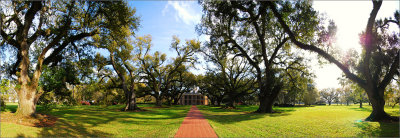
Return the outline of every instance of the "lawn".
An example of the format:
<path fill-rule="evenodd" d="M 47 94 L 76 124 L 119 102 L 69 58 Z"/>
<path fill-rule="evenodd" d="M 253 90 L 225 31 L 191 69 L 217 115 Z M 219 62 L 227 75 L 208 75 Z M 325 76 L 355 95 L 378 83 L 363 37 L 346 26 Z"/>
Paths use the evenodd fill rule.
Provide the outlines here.
<path fill-rule="evenodd" d="M 288 137 L 357 137 L 368 136 L 391 137 L 399 137 L 399 123 L 391 123 L 363 122 L 362 119 L 364 119 L 371 113 L 371 106 L 365 106 L 361 109 L 356 105 L 347 106 L 333 105 L 331 106 L 299 107 L 289 107 L 273 108 L 281 113 L 265 114 L 251 113 L 257 109 L 257 106 L 238 106 L 238 110 L 230 109 L 221 109 L 218 107 L 198 106 L 203 114 L 208 120 L 210 124 L 214 129 L 219 137 L 279 137 L 283 136 Z M 398 106 L 394 108 L 388 107 L 384 110 L 392 115 L 399 116 L 399 108 Z"/>
<path fill-rule="evenodd" d="M 299 107 L 290 107 L 274 108 L 281 113 L 265 114 L 251 113 L 257 109 L 257 106 L 238 106 L 238 109 L 221 109 L 218 107 L 202 106 L 198 106 L 201 111 L 214 129 L 219 137 L 278 137 L 282 136 L 291 137 L 319 137 L 323 136 L 334 137 L 355 137 L 366 136 L 399 137 L 399 123 L 391 123 L 365 122 L 361 121 L 371 113 L 371 106 L 365 106 L 361 110 L 357 105 L 347 106 L 339 106 L 333 105 L 331 106 Z M 153 105 L 147 104 L 139 104 L 139 107 L 145 108 L 148 111 L 140 112 L 123 112 L 119 111 L 124 105 L 110 106 L 106 107 L 100 106 L 59 106 L 48 113 L 59 118 L 55 126 L 42 128 L 25 126 L 16 124 L 1 122 L 1 136 L 4 137 L 173 137 L 191 106 L 174 106 L 167 108 L 153 108 Z M 399 106 L 392 108 L 389 107 L 385 109 L 389 114 L 399 116 Z M 17 105 L 8 103 L 7 112 L 12 112 L 16 110 Z"/>
<path fill-rule="evenodd" d="M 79 137 L 173 137 L 177 131 L 180 125 L 190 108 L 190 106 L 174 106 L 167 108 L 152 108 L 153 105 L 143 104 L 139 104 L 139 107 L 145 108 L 148 111 L 140 112 L 125 112 L 119 111 L 124 105 L 108 106 L 109 107 L 96 106 L 60 106 L 48 113 L 59 118 L 55 126 L 42 128 L 25 126 L 16 124 L 1 122 L 1 137 Z M 18 105 L 9 103 L 7 106 L 7 111 L 15 111 Z"/>

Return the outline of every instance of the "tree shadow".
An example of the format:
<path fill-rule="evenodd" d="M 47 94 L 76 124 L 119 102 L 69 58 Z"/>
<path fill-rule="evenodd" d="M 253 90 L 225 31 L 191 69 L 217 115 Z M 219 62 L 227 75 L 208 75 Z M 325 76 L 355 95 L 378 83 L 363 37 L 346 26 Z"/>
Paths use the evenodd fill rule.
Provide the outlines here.
<path fill-rule="evenodd" d="M 20 138 L 24 137 L 28 137 L 24 134 L 20 133 L 18 133 L 16 137 Z"/>
<path fill-rule="evenodd" d="M 383 122 L 379 122 L 379 127 L 374 127 L 376 126 L 371 125 L 371 122 L 363 122 L 365 121 L 361 122 L 354 123 L 354 125 L 362 130 L 358 135 L 357 133 L 357 137 L 363 137 L 367 136 L 371 137 L 399 137 L 399 124 L 398 122 L 392 123 Z"/>
<path fill-rule="evenodd" d="M 60 119 L 55 126 L 51 127 L 46 127 L 41 130 L 38 135 L 40 137 L 112 137 L 112 134 L 97 130 L 88 130 L 87 128 L 91 126 L 85 126 L 78 122 L 74 122 L 63 120 Z"/>
<path fill-rule="evenodd" d="M 187 115 L 180 112 L 189 109 L 184 108 L 164 109 L 160 109 L 150 110 L 138 112 L 125 112 L 118 110 L 114 110 L 120 108 L 113 107 L 109 108 L 81 107 L 84 109 L 74 108 L 64 108 L 55 110 L 50 113 L 59 118 L 59 119 L 55 125 L 51 127 L 45 127 L 39 132 L 38 137 L 114 137 L 115 135 L 106 131 L 102 131 L 102 129 L 98 130 L 90 129 L 94 127 L 105 124 L 109 124 L 110 122 L 115 121 L 118 123 L 127 125 L 131 124 L 150 125 L 159 125 L 156 120 L 183 118 Z M 169 111 L 167 110 L 175 110 L 175 112 Z"/>
<path fill-rule="evenodd" d="M 371 108 L 367 108 L 363 107 L 365 108 L 348 108 L 356 111 L 361 111 L 372 112 L 372 109 Z"/>
<path fill-rule="evenodd" d="M 250 120 L 262 118 L 267 116 L 272 117 L 277 117 L 286 116 L 292 114 L 289 112 L 297 111 L 292 107 L 284 107 L 276 108 L 274 109 L 275 113 L 257 113 L 253 112 L 255 111 L 254 107 L 243 107 L 235 109 L 226 109 L 202 106 L 198 109 L 203 110 L 207 110 L 206 112 L 202 112 L 203 115 L 209 120 L 217 122 L 223 124 L 227 124 L 236 123 L 238 122 Z"/>

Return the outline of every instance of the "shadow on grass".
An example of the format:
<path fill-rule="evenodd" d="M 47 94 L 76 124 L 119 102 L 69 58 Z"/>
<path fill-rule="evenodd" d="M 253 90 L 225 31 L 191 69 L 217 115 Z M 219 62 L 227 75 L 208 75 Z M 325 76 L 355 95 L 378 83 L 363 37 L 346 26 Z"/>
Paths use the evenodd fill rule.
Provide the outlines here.
<path fill-rule="evenodd" d="M 60 119 L 55 126 L 51 127 L 46 127 L 41 130 L 38 135 L 40 137 L 112 137 L 112 134 L 105 132 L 97 130 L 91 130 L 87 129 L 91 126 L 85 126 L 81 123 L 79 122 L 75 122 L 69 121 L 62 119 L 63 120 Z"/>
<path fill-rule="evenodd" d="M 183 106 L 170 109 L 156 109 L 139 112 L 124 112 L 119 110 L 124 106 L 119 105 L 115 106 L 104 107 L 98 106 L 81 106 L 59 107 L 48 113 L 59 118 L 55 125 L 51 127 L 45 127 L 41 129 L 37 135 L 40 137 L 114 137 L 115 134 L 111 133 L 107 130 L 113 127 L 111 126 L 107 126 L 103 128 L 104 124 L 108 125 L 122 125 L 122 127 L 130 127 L 134 124 L 147 125 L 159 125 L 157 120 L 183 118 L 186 116 L 186 113 L 182 113 L 188 110 L 188 108 Z M 17 134 L 18 137 L 25 137 L 25 134 Z M 95 127 L 101 125 L 101 127 Z"/>
<path fill-rule="evenodd" d="M 274 108 L 274 111 L 276 111 L 276 113 L 257 113 L 253 112 L 257 110 L 258 109 L 254 107 L 256 106 L 240 106 L 236 108 L 238 109 L 223 109 L 218 107 L 200 106 L 199 110 L 203 110 L 206 111 L 201 113 L 209 120 L 217 122 L 223 124 L 228 124 L 233 123 L 250 120 L 262 118 L 267 116 L 271 117 L 275 117 L 286 116 L 291 114 L 290 112 L 296 111 L 294 108 L 296 107 L 284 107 Z"/>
<path fill-rule="evenodd" d="M 356 111 L 363 111 L 372 112 L 372 109 L 371 108 L 367 108 L 363 107 L 365 108 L 348 108 Z"/>
<path fill-rule="evenodd" d="M 370 124 L 371 123 L 365 122 L 357 122 L 359 123 L 354 123 L 354 125 L 362 130 L 361 133 L 357 134 L 358 137 L 366 136 L 379 137 L 399 137 L 399 124 L 398 122 L 394 123 L 391 123 L 379 122 L 379 127 L 375 127 Z"/>

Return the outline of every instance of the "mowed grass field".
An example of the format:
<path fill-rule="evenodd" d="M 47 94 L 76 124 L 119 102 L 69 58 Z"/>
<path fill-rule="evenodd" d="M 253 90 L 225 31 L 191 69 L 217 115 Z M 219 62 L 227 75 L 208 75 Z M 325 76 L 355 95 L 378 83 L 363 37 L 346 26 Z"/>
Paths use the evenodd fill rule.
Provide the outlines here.
<path fill-rule="evenodd" d="M 59 118 L 55 126 L 42 128 L 25 126 L 11 123 L 1 122 L 1 137 L 173 137 L 177 131 L 180 125 L 190 108 L 190 106 L 174 106 L 166 108 L 152 108 L 153 105 L 145 104 L 139 104 L 138 106 L 146 109 L 148 111 L 140 112 L 124 112 L 120 111 L 124 106 L 120 105 L 104 107 L 100 106 L 60 106 L 48 113 Z M 8 103 L 6 112 L 16 111 L 17 104 L 12 103 Z"/>
<path fill-rule="evenodd" d="M 238 106 L 238 109 L 221 109 L 220 107 L 200 106 L 196 106 L 198 107 L 214 129 L 219 137 L 279 137 L 283 136 L 290 137 L 361 137 L 366 136 L 399 137 L 399 123 L 391 123 L 363 122 L 362 119 L 366 118 L 371 112 L 371 106 L 364 106 L 365 108 L 358 108 L 358 105 L 342 106 L 333 105 L 331 106 L 299 107 L 283 107 L 274 109 L 281 113 L 265 114 L 251 113 L 259 107 L 255 106 Z M 122 105 L 104 107 L 100 106 L 60 106 L 48 113 L 59 118 L 55 126 L 42 128 L 25 126 L 11 123 L 1 122 L 1 137 L 173 137 L 177 131 L 179 127 L 191 106 L 173 106 L 166 108 L 153 108 L 153 105 L 147 104 L 139 104 L 139 106 L 147 110 L 143 112 L 121 112 Z M 385 110 L 391 115 L 400 116 L 398 105 L 396 108 L 387 107 Z M 16 111 L 17 105 L 8 103 L 6 112 Z"/>
<path fill-rule="evenodd" d="M 287 107 L 273 108 L 281 113 L 265 114 L 251 113 L 257 109 L 257 106 L 238 106 L 238 109 L 221 109 L 220 107 L 198 106 L 198 107 L 215 131 L 219 137 L 294 137 L 362 137 L 366 136 L 385 137 L 399 137 L 399 123 L 391 123 L 363 122 L 362 119 L 365 119 L 371 112 L 371 106 L 364 106 L 364 108 L 358 108 L 358 105 L 344 106 L 330 105 L 332 106 L 299 107 Z M 392 115 L 399 116 L 399 106 L 394 107 L 396 108 L 386 107 L 385 111 Z"/>

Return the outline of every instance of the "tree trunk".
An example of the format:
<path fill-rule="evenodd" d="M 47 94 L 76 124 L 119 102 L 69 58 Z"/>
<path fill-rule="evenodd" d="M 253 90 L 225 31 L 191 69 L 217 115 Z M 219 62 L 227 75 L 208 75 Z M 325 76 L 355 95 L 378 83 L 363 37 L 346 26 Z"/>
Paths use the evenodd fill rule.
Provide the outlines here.
<path fill-rule="evenodd" d="M 349 101 L 346 101 L 346 105 L 349 106 Z"/>
<path fill-rule="evenodd" d="M 179 95 L 179 96 L 174 98 L 174 102 L 173 103 L 174 105 L 178 105 L 178 103 L 180 100 L 183 94 L 181 93 L 177 95 Z"/>
<path fill-rule="evenodd" d="M 264 98 L 260 99 L 260 105 L 257 111 L 255 112 L 262 113 L 273 113 L 273 109 L 272 108 L 273 104 L 273 100 L 270 99 L 272 98 L 266 97 L 262 97 Z"/>
<path fill-rule="evenodd" d="M 138 106 L 137 108 L 136 97 L 136 96 L 134 92 L 131 92 L 127 98 L 128 98 L 128 100 L 126 104 L 125 111 L 134 111 L 141 110 Z"/>
<path fill-rule="evenodd" d="M 161 96 L 156 96 L 156 106 L 157 106 L 161 107 L 162 105 L 162 101 Z"/>
<path fill-rule="evenodd" d="M 226 106 L 226 108 L 235 108 L 234 103 L 234 101 L 229 101 Z"/>
<path fill-rule="evenodd" d="M 273 106 L 273 104 L 281 89 L 283 85 L 279 84 L 278 84 L 274 86 L 268 85 L 271 87 L 273 86 L 273 88 L 268 88 L 272 91 L 269 93 L 269 95 L 266 91 L 264 91 L 264 94 L 268 94 L 267 96 L 264 96 L 260 95 L 260 105 L 257 111 L 255 112 L 262 113 L 272 113 L 274 112 L 272 108 Z M 262 90 L 269 90 L 265 88 Z"/>
<path fill-rule="evenodd" d="M 328 101 L 329 107 L 331 105 L 331 101 Z"/>
<path fill-rule="evenodd" d="M 19 97 L 18 103 L 18 107 L 16 113 L 17 115 L 26 116 L 34 116 L 36 111 L 36 107 L 38 97 L 36 94 L 36 89 L 29 88 L 29 86 L 23 84 L 19 90 L 17 90 L 18 94 L 18 99 Z M 35 98 L 36 96 L 37 98 Z"/>
<path fill-rule="evenodd" d="M 358 108 L 363 108 L 362 105 L 362 100 L 358 101 L 360 102 L 360 107 Z"/>
<path fill-rule="evenodd" d="M 215 98 L 210 98 L 211 105 L 215 106 Z"/>
<path fill-rule="evenodd" d="M 393 117 L 387 114 L 384 110 L 385 100 L 384 102 L 383 94 L 381 95 L 378 94 L 378 90 L 376 91 L 374 91 L 367 93 L 370 101 L 372 105 L 372 113 L 364 120 L 371 121 L 379 121 L 377 122 L 386 121 L 399 121 L 399 118 L 397 117 Z"/>
<path fill-rule="evenodd" d="M 217 101 L 215 102 L 217 102 L 217 106 L 221 106 L 222 101 L 223 97 L 224 96 L 219 96 L 221 97 L 217 97 Z"/>

